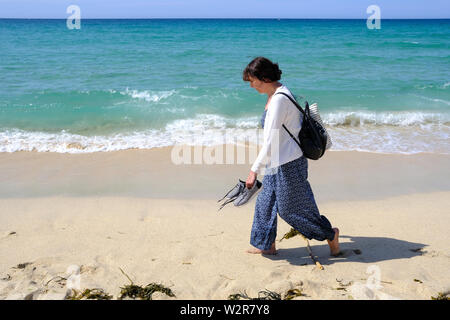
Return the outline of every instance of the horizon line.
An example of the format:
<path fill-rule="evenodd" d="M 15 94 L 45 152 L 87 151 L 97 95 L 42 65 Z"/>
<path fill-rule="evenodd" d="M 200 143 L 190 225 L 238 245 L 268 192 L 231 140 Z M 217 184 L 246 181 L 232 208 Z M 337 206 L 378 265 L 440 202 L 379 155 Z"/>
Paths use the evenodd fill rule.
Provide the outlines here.
<path fill-rule="evenodd" d="M 81 18 L 81 20 L 367 20 L 367 18 L 266 18 L 243 18 L 221 17 L 223 18 L 214 17 L 192 18 L 193 17 L 179 18 L 166 18 L 155 17 L 151 18 Z M 35 18 L 13 17 L 0 17 L 0 19 L 5 20 L 9 19 L 22 20 L 67 20 L 67 17 L 61 18 Z M 450 17 L 444 18 L 434 17 L 436 18 L 382 18 L 379 20 L 450 20 Z"/>

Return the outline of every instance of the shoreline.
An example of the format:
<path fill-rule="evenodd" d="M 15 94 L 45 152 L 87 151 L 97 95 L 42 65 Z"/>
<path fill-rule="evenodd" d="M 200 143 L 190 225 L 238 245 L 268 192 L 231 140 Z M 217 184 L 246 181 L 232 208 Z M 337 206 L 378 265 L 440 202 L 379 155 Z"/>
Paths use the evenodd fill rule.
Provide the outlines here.
<path fill-rule="evenodd" d="M 246 158 L 246 164 L 174 164 L 171 158 L 172 147 L 165 147 L 146 150 L 127 150 L 101 153 L 71 154 L 29 152 L 0 153 L 0 174 L 3 178 L 3 182 L 0 186 L 0 198 L 40 197 L 57 196 L 121 196 L 147 198 L 220 199 L 239 179 L 246 180 L 252 163 Z M 352 151 L 334 151 L 326 153 L 324 157 L 317 161 L 309 160 L 309 180 L 318 202 L 380 199 L 384 197 L 416 193 L 425 193 L 450 190 L 450 155 L 421 153 L 412 155 L 382 154 Z M 246 156 L 256 147 L 245 146 Z"/>

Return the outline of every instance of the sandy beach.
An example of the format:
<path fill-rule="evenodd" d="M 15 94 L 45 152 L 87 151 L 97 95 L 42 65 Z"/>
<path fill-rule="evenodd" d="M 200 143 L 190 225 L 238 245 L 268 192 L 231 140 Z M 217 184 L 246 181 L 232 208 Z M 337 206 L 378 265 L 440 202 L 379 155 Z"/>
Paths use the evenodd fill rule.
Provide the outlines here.
<path fill-rule="evenodd" d="M 161 283 L 172 290 L 177 297 L 170 298 L 162 294 L 155 294 L 154 299 L 226 299 L 231 294 L 243 292 L 254 298 L 261 289 L 283 293 L 296 287 L 304 294 L 294 299 L 429 299 L 450 290 L 449 210 L 450 206 L 450 156 L 434 154 L 401 155 L 354 152 L 328 152 L 322 160 L 309 162 L 309 177 L 320 211 L 340 230 L 341 256 L 331 258 L 327 242 L 310 241 L 312 250 L 325 269 L 319 270 L 308 255 L 305 241 L 299 237 L 278 241 L 291 228 L 279 218 L 277 238 L 277 256 L 247 255 L 255 198 L 239 209 L 231 205 L 218 212 L 217 200 L 240 179 L 246 178 L 251 165 L 176 165 L 171 162 L 171 148 L 76 154 L 26 152 L 0 153 L 0 290 L 0 299 L 64 299 L 70 281 L 77 279 L 79 289 L 100 288 L 117 298 L 121 287 L 130 283 L 120 268 L 137 284 Z"/>

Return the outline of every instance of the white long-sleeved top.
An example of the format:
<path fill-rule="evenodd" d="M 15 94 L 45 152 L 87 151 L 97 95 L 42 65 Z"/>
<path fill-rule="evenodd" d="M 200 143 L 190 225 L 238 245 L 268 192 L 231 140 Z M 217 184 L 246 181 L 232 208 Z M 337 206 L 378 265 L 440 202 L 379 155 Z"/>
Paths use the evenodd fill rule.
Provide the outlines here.
<path fill-rule="evenodd" d="M 292 139 L 288 133 L 282 126 L 284 124 L 297 140 L 298 134 L 301 128 L 301 116 L 300 112 L 294 104 L 284 95 L 275 93 L 280 92 L 286 93 L 293 98 L 292 94 L 286 86 L 282 85 L 277 88 L 269 103 L 264 123 L 263 145 L 259 152 L 257 157 L 250 170 L 257 173 L 262 173 L 263 169 L 268 172 L 272 169 L 301 157 L 303 154 L 298 144 Z"/>

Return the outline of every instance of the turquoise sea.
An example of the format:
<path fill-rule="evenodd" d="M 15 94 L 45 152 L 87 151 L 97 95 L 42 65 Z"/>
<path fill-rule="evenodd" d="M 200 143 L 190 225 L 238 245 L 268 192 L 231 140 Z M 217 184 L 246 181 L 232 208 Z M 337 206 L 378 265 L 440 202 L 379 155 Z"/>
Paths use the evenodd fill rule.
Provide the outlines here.
<path fill-rule="evenodd" d="M 318 103 L 321 114 L 331 134 L 334 150 L 358 150 L 387 153 L 415 153 L 419 152 L 450 153 L 450 20 L 382 20 L 381 29 L 368 30 L 365 20 L 168 19 L 140 20 L 81 20 L 81 30 L 68 30 L 65 20 L 30 20 L 0 19 L 0 153 L 27 150 L 59 152 L 89 152 L 165 146 L 181 143 L 223 144 L 225 131 L 229 136 L 240 135 L 241 129 L 252 130 L 257 128 L 267 99 L 242 81 L 242 70 L 255 56 L 265 56 L 278 63 L 283 72 L 281 82 L 289 87 L 299 98 Z"/>

